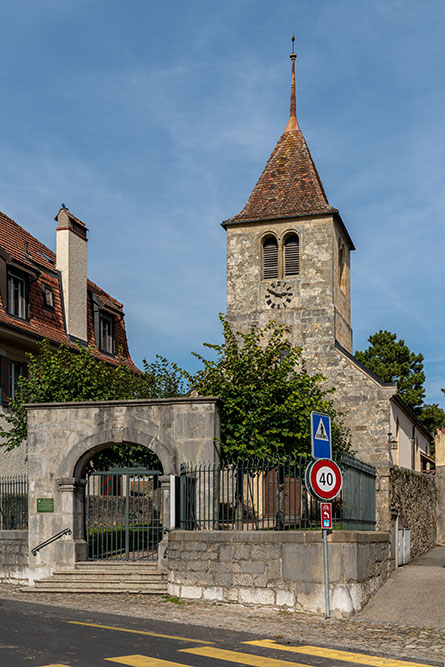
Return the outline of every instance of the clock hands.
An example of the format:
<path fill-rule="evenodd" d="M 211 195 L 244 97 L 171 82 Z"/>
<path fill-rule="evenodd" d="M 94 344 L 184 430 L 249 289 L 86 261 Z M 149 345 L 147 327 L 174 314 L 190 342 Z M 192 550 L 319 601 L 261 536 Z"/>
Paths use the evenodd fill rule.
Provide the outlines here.
<path fill-rule="evenodd" d="M 274 290 L 270 288 L 268 288 L 267 291 L 278 298 L 280 298 L 288 295 L 288 293 L 287 291 L 281 292 L 277 292 Z"/>

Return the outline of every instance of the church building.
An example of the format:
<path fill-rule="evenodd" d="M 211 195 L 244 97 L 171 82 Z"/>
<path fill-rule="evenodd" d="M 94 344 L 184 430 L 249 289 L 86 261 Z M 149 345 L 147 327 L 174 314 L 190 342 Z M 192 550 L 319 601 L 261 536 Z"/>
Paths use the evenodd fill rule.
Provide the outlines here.
<path fill-rule="evenodd" d="M 271 319 L 285 325 L 291 344 L 302 347 L 309 372 L 324 374 L 329 385 L 336 388 L 334 399 L 337 408 L 345 414 L 345 421 L 351 432 L 353 448 L 358 458 L 378 468 L 377 527 L 385 530 L 390 528 L 389 495 L 389 468 L 393 464 L 416 470 L 422 470 L 429 457 L 431 436 L 397 394 L 397 384 L 383 382 L 354 357 L 351 322 L 350 257 L 354 245 L 338 210 L 329 203 L 316 167 L 298 123 L 296 111 L 295 67 L 296 53 L 292 52 L 290 118 L 246 204 L 241 212 L 222 223 L 227 233 L 227 318 L 234 330 L 245 331 L 253 324 L 264 327 Z"/>

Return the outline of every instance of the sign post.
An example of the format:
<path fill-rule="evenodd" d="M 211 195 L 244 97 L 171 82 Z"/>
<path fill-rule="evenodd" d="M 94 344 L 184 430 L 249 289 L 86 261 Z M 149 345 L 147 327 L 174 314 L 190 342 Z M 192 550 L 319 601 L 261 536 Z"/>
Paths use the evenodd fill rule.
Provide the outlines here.
<path fill-rule="evenodd" d="M 330 619 L 329 574 L 327 533 L 332 527 L 332 507 L 331 503 L 326 501 L 332 500 L 340 493 L 342 486 L 342 474 L 340 469 L 336 462 L 329 458 L 319 458 L 314 460 L 307 466 L 305 476 L 306 487 L 314 498 L 322 501 L 320 505 L 323 540 L 323 550 L 325 594 L 326 619 Z"/>

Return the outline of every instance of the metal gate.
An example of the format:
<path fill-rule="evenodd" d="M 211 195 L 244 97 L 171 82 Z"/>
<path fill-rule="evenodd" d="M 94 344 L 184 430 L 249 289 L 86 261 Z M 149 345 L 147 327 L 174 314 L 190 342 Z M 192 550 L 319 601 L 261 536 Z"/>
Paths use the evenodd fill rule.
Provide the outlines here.
<path fill-rule="evenodd" d="M 115 469 L 90 473 L 87 478 L 85 518 L 89 560 L 109 560 L 116 561 L 157 560 L 157 547 L 162 538 L 162 497 L 159 481 L 160 471 L 141 468 Z"/>

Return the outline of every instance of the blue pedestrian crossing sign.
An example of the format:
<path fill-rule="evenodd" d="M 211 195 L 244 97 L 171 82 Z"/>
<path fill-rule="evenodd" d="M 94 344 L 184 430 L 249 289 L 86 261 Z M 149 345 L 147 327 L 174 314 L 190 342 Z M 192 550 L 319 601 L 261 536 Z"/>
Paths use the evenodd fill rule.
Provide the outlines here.
<path fill-rule="evenodd" d="M 329 415 L 313 411 L 311 414 L 311 449 L 312 457 L 316 459 L 332 459 L 331 425 L 331 421 Z"/>

